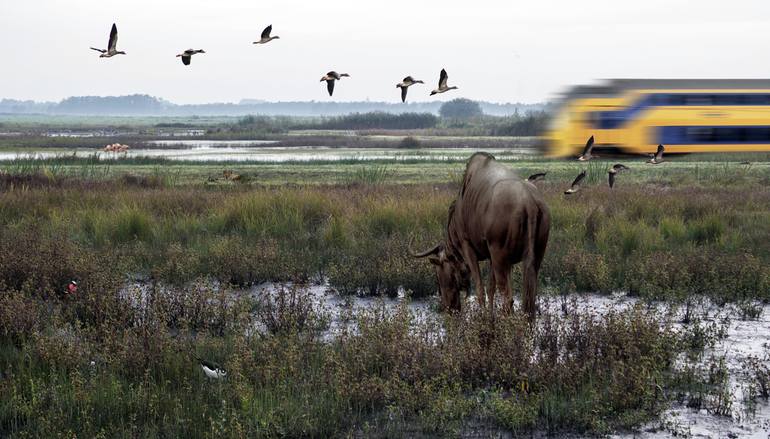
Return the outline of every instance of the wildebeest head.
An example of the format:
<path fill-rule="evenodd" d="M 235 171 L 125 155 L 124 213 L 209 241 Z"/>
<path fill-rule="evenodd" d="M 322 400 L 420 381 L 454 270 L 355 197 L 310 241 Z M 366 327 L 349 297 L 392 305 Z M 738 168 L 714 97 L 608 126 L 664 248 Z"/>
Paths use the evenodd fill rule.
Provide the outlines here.
<path fill-rule="evenodd" d="M 428 250 L 418 252 L 412 251 L 410 242 L 409 251 L 412 256 L 418 258 L 422 258 L 427 257 L 429 261 L 435 267 L 439 288 L 442 309 L 447 310 L 461 310 L 461 291 L 469 289 L 469 268 L 462 258 L 450 251 L 447 251 L 443 243 L 439 244 Z"/>

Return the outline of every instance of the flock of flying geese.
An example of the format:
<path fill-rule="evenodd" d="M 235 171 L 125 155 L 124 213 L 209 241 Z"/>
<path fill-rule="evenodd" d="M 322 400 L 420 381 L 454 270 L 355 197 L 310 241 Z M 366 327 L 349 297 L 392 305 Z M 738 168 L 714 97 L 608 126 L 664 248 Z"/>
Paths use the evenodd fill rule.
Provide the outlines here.
<path fill-rule="evenodd" d="M 110 58 L 117 55 L 126 55 L 126 52 L 117 50 L 118 32 L 115 22 L 113 24 L 110 33 L 107 48 L 103 49 L 92 47 L 90 48 L 100 53 L 100 58 Z M 344 77 L 351 77 L 346 73 L 338 73 L 335 71 L 330 71 L 321 78 L 320 82 L 326 82 L 329 95 L 332 96 L 335 86 L 335 82 L 340 80 Z M 431 91 L 430 96 L 459 88 L 455 86 L 447 86 L 448 75 L 445 69 L 441 69 L 439 81 L 437 88 Z M 416 80 L 411 76 L 407 76 L 395 86 L 401 89 L 401 96 L 402 102 L 405 102 L 408 88 L 413 85 L 418 84 L 424 84 L 423 80 Z M 175 56 L 180 57 L 184 65 L 190 65 L 192 57 L 197 54 L 205 54 L 206 52 L 201 49 L 188 49 Z M 268 25 L 262 32 L 260 36 L 260 40 L 252 43 L 255 44 L 265 44 L 275 39 L 279 39 L 279 36 L 271 36 L 272 29 L 272 25 Z"/>
<path fill-rule="evenodd" d="M 626 166 L 618 163 L 613 165 L 608 172 L 608 184 L 611 189 L 614 187 L 615 181 L 618 174 L 631 169 Z M 588 161 L 595 157 L 599 155 L 592 154 L 594 143 L 594 136 L 591 136 L 588 140 L 581 155 L 576 159 L 579 161 Z M 570 187 L 563 193 L 569 195 L 579 191 L 582 183 L 586 176 L 586 172 L 584 169 L 574 180 Z M 663 156 L 666 147 L 659 143 L 656 154 L 650 154 L 650 159 L 646 162 L 649 164 L 659 164 L 664 161 Z M 530 176 L 525 180 L 529 182 L 534 182 L 545 178 L 546 173 L 538 173 Z"/>

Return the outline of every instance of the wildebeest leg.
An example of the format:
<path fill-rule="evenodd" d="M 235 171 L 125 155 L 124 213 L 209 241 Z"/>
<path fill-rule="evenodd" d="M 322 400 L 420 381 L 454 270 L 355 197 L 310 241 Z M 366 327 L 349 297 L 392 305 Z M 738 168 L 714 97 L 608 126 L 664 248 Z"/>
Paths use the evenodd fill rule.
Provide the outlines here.
<path fill-rule="evenodd" d="M 480 273 L 478 260 L 475 253 L 466 240 L 462 245 L 463 258 L 467 263 L 469 265 L 476 289 L 479 306 L 483 309 L 485 305 L 485 295 Z"/>
<path fill-rule="evenodd" d="M 511 269 L 511 265 L 507 259 L 503 249 L 495 248 L 491 248 L 490 251 L 491 269 L 498 289 L 503 292 L 503 308 L 504 312 L 510 313 L 513 305 L 513 299 L 509 279 L 509 274 Z"/>
<path fill-rule="evenodd" d="M 494 315 L 495 302 L 495 298 L 496 286 L 494 272 L 491 268 L 491 263 L 490 261 L 489 284 L 488 282 L 487 294 L 489 301 L 489 309 L 491 314 Z"/>

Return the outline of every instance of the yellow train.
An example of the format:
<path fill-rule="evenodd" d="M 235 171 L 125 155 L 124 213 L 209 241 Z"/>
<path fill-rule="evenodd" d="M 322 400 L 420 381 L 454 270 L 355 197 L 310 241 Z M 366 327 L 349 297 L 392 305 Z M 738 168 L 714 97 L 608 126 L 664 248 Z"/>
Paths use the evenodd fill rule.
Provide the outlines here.
<path fill-rule="evenodd" d="M 671 80 L 617 79 L 600 85 L 575 87 L 565 95 L 545 136 L 548 154 L 552 156 L 578 155 L 591 135 L 595 136 L 595 148 L 627 153 L 654 153 L 658 144 L 664 144 L 668 153 L 752 151 L 770 151 L 770 80 L 756 79 L 712 80 Z"/>

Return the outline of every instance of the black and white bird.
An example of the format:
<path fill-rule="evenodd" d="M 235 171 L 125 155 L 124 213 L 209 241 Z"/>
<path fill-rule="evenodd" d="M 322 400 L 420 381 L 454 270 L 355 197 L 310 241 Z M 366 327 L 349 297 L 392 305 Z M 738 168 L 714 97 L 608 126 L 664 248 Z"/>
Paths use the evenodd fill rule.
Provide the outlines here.
<path fill-rule="evenodd" d="M 544 179 L 547 173 L 538 173 L 531 175 L 524 180 L 527 181 L 531 183 Z"/>
<path fill-rule="evenodd" d="M 578 158 L 579 161 L 586 161 L 590 160 L 593 156 L 592 155 L 592 151 L 594 143 L 594 136 L 592 135 L 588 140 L 581 155 Z"/>
<path fill-rule="evenodd" d="M 335 81 L 339 80 L 343 77 L 350 77 L 350 75 L 346 73 L 339 74 L 335 71 L 330 71 L 325 75 L 321 78 L 320 82 L 327 81 L 327 89 L 330 96 L 332 97 L 335 85 Z"/>
<path fill-rule="evenodd" d="M 224 378 L 227 374 L 223 368 L 217 364 L 200 358 L 196 356 L 194 357 L 199 363 L 204 373 L 208 378 L 215 379 L 219 379 Z"/>
<path fill-rule="evenodd" d="M 91 47 L 91 49 L 97 51 L 101 53 L 100 58 L 108 58 L 117 55 L 123 55 L 127 54 L 123 51 L 119 51 L 116 49 L 118 38 L 118 33 L 117 28 L 115 23 L 113 23 L 108 41 L 108 45 L 106 50 Z"/>
<path fill-rule="evenodd" d="M 654 156 L 651 157 L 647 162 L 647 163 L 654 164 L 658 164 L 663 162 L 664 161 L 663 156 L 665 149 L 663 145 L 659 143 L 657 150 L 657 151 Z"/>
<path fill-rule="evenodd" d="M 423 84 L 425 83 L 421 80 L 414 80 L 411 76 L 407 76 L 401 82 L 396 85 L 397 88 L 401 88 L 401 96 L 402 102 L 405 102 L 407 94 L 408 87 L 418 83 Z"/>
<path fill-rule="evenodd" d="M 578 174 L 578 175 L 573 182 L 570 188 L 565 191 L 564 194 L 572 194 L 579 191 L 582 182 L 586 176 L 586 172 L 585 170 Z"/>
<path fill-rule="evenodd" d="M 447 84 L 448 79 L 448 75 L 445 69 L 442 69 L 440 73 L 440 77 L 439 81 L 438 88 L 431 91 L 430 95 L 432 96 L 436 94 L 443 93 L 455 89 L 459 88 L 455 86 L 448 87 Z"/>
<path fill-rule="evenodd" d="M 262 32 L 259 41 L 253 42 L 253 44 L 265 44 L 275 39 L 279 39 L 281 37 L 277 36 L 270 36 L 272 29 L 272 25 L 268 25 Z"/>
<path fill-rule="evenodd" d="M 203 50 L 197 49 L 188 49 L 183 52 L 183 53 L 176 55 L 176 57 L 181 57 L 184 65 L 190 65 L 192 56 L 196 54 L 202 54 L 207 53 Z"/>
<path fill-rule="evenodd" d="M 616 164 L 612 166 L 608 172 L 608 178 L 609 188 L 613 188 L 615 180 L 617 174 L 623 171 L 629 170 L 630 169 L 626 166 L 622 164 Z"/>

